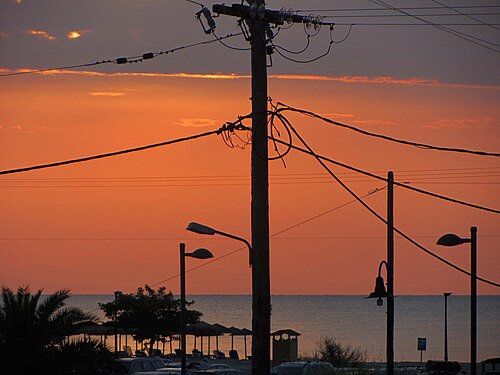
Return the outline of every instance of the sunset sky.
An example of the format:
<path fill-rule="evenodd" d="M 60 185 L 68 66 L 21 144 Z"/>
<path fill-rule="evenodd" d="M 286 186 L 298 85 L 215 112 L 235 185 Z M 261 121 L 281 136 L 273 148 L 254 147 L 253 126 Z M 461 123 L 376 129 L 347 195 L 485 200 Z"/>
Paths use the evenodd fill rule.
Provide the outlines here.
<path fill-rule="evenodd" d="M 249 294 L 251 287 L 247 250 L 237 251 L 241 244 L 225 238 L 196 236 L 184 229 L 193 220 L 250 239 L 250 146 L 233 137 L 237 147 L 229 148 L 220 136 L 214 135 L 152 150 L 66 166 L 0 176 L 0 284 L 16 288 L 21 284 L 50 291 L 68 287 L 75 293 L 131 292 L 145 283 L 163 285 L 178 293 L 179 243 L 185 241 L 188 251 L 205 246 L 215 254 L 215 261 L 189 273 L 187 285 L 191 294 Z M 348 8 L 382 8 L 369 0 L 341 1 L 266 1 L 269 9 L 291 8 L 338 23 L 331 34 L 335 43 L 327 56 L 310 63 L 298 64 L 273 53 L 268 93 L 274 99 L 368 131 L 420 143 L 499 153 L 500 129 L 500 3 L 488 1 L 439 1 L 457 7 L 474 4 L 477 8 L 456 8 L 473 15 L 473 19 L 446 8 L 404 10 L 436 24 L 477 24 L 473 26 L 447 26 L 462 33 L 461 38 L 394 11 L 337 11 Z M 250 112 L 250 52 L 213 43 L 184 49 L 134 64 L 109 64 L 23 75 L 0 76 L 0 171 L 130 148 L 211 131 Z M 271 289 L 274 294 L 368 294 L 373 288 L 379 262 L 386 258 L 386 228 L 327 174 L 314 158 L 293 150 L 283 160 L 270 161 L 270 224 L 271 240 Z M 194 15 L 201 7 L 183 0 L 0 0 L 0 74 L 74 65 L 164 51 L 214 38 L 205 34 Z M 396 180 L 439 194 L 499 210 L 500 163 L 498 158 L 422 149 L 366 136 L 307 117 L 289 113 L 285 114 L 317 154 L 385 177 L 393 169 Z M 471 225 L 478 226 L 478 275 L 500 283 L 500 215 L 447 202 L 400 188 L 395 189 L 395 226 L 432 251 L 469 271 L 469 245 L 447 248 L 435 246 L 436 239 L 449 231 L 468 238 Z M 397 236 L 395 252 L 395 293 L 400 294 L 469 294 L 470 280 Z M 330 164 L 333 171 L 361 197 L 384 183 Z M 280 30 L 273 43 L 296 53 L 305 48 L 308 38 L 301 24 Z M 324 26 L 302 54 L 281 53 L 296 60 L 310 60 L 327 51 L 331 32 Z M 215 17 L 218 37 L 240 32 L 233 17 Z M 380 214 L 386 216 L 386 190 L 377 191 L 364 200 Z M 391 2 L 399 7 L 440 7 L 430 0 Z M 248 48 L 242 35 L 224 40 L 231 47 Z M 478 283 L 479 294 L 500 294 L 500 288 Z M 187 259 L 188 269 L 205 262 Z M 367 25 L 397 23 L 405 25 Z"/>

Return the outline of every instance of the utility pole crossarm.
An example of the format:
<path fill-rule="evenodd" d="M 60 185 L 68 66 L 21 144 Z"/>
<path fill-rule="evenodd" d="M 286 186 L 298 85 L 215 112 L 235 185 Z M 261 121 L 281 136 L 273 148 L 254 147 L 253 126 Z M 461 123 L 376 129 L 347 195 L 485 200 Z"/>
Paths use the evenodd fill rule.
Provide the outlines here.
<path fill-rule="evenodd" d="M 321 17 L 313 19 L 308 16 L 304 16 L 287 12 L 274 10 L 265 9 L 264 7 L 259 7 L 255 2 L 251 5 L 233 4 L 229 6 L 222 4 L 214 4 L 212 8 L 213 12 L 222 15 L 228 15 L 238 17 L 242 19 L 248 19 L 257 18 L 266 22 L 278 25 L 282 25 L 286 22 L 291 23 L 310 23 L 314 25 L 327 25 L 331 26 L 335 24 L 331 22 L 324 22 Z"/>

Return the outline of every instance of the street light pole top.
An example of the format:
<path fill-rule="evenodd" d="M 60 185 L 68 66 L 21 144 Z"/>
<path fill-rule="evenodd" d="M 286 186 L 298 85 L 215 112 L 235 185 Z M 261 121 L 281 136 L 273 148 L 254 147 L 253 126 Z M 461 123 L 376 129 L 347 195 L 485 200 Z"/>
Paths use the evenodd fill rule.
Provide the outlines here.
<path fill-rule="evenodd" d="M 449 246 L 455 246 L 460 245 L 464 243 L 470 243 L 472 239 L 468 238 L 462 238 L 455 234 L 450 234 L 450 233 L 444 235 L 440 237 L 436 243 L 438 245 L 451 247 Z"/>
<path fill-rule="evenodd" d="M 194 222 L 190 222 L 187 227 L 186 230 L 199 234 L 210 235 L 214 235 L 216 232 L 216 230 L 212 228 L 205 225 Z"/>
<path fill-rule="evenodd" d="M 445 292 L 442 294 L 446 297 L 453 295 L 452 294 L 452 292 Z"/>
<path fill-rule="evenodd" d="M 197 259 L 207 259 L 212 258 L 214 257 L 212 253 L 207 249 L 204 248 L 200 248 L 191 253 L 185 253 L 185 256 L 190 257 Z"/>

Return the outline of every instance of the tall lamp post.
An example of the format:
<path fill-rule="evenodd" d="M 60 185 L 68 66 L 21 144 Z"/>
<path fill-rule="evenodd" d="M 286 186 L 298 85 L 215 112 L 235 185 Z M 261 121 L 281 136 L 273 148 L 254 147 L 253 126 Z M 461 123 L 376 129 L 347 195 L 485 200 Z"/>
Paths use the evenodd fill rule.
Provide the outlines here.
<path fill-rule="evenodd" d="M 260 345 L 260 348 L 265 347 L 269 342 L 270 338 L 268 334 L 264 335 L 256 329 L 257 325 L 262 327 L 264 325 L 262 321 L 266 321 L 270 319 L 270 316 L 266 316 L 262 313 L 263 305 L 262 301 L 259 301 L 259 296 L 263 293 L 259 289 L 259 285 L 257 282 L 255 272 L 252 272 L 252 359 L 256 358 L 255 354 L 256 350 L 256 344 Z M 249 251 L 249 262 L 251 267 L 253 263 L 252 248 L 249 242 L 244 238 L 220 231 L 202 224 L 191 222 L 186 229 L 189 231 L 199 234 L 208 235 L 213 235 L 217 234 L 226 237 L 242 242 L 246 245 Z"/>
<path fill-rule="evenodd" d="M 470 359 L 471 375 L 476 375 L 477 351 L 477 227 L 470 227 L 471 237 L 469 238 L 462 238 L 455 234 L 446 234 L 439 238 L 436 245 L 447 246 L 455 246 L 467 243 L 471 243 L 471 350 Z"/>
<path fill-rule="evenodd" d="M 448 328 L 447 315 L 448 317 L 447 310 L 447 297 L 448 297 L 453 294 L 450 292 L 447 292 L 443 293 L 443 294 L 445 298 L 445 308 L 444 312 L 445 316 L 444 325 L 445 323 L 444 332 L 444 361 L 448 361 Z"/>
<path fill-rule="evenodd" d="M 191 253 L 186 253 L 184 243 L 180 243 L 180 283 L 181 305 L 181 350 L 181 375 L 187 375 L 186 368 L 186 305 L 185 278 L 185 258 L 189 257 L 197 259 L 208 259 L 213 257 L 213 255 L 209 250 L 201 248 L 196 250 Z"/>

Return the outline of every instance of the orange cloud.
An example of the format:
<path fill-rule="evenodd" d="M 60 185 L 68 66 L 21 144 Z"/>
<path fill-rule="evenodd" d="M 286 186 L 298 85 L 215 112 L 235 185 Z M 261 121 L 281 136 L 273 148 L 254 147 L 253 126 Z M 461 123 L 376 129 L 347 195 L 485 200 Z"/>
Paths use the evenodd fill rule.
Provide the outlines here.
<path fill-rule="evenodd" d="M 48 32 L 41 30 L 30 30 L 26 32 L 29 34 L 49 40 L 55 40 L 56 38 L 48 33 Z"/>
<path fill-rule="evenodd" d="M 0 31 L 0 38 L 4 38 L 8 37 L 8 34 Z"/>
<path fill-rule="evenodd" d="M 66 36 L 67 36 L 68 39 L 77 39 L 82 37 L 86 34 L 92 31 L 90 30 L 72 30 L 74 31 L 69 31 Z"/>
<path fill-rule="evenodd" d="M 298 80 L 321 81 L 327 81 L 357 84 L 387 84 L 396 85 L 423 86 L 441 88 L 485 89 L 490 90 L 500 90 L 500 86 L 473 84 L 449 83 L 443 82 L 435 79 L 415 78 L 405 78 L 401 79 L 392 77 L 382 76 L 368 77 L 370 76 L 339 76 L 295 75 L 284 74 L 282 75 L 268 75 L 268 79 Z M 226 74 L 218 73 L 209 74 L 189 73 L 166 73 L 130 72 L 108 73 L 89 71 L 65 70 L 59 70 L 56 69 L 42 72 L 37 72 L 38 74 L 53 75 L 57 74 L 78 75 L 97 76 L 122 77 L 180 78 L 205 79 L 250 79 L 251 75 Z M 11 70 L 5 69 L 0 69 L 0 73 L 25 72 L 36 72 L 36 70 L 24 69 Z"/>
<path fill-rule="evenodd" d="M 185 127 L 213 127 L 217 125 L 219 125 L 218 124 L 217 120 L 211 119 L 199 118 L 195 118 L 187 119 L 183 118 L 174 124 Z"/>
<path fill-rule="evenodd" d="M 126 95 L 126 93 L 124 92 L 90 92 L 90 95 L 93 96 L 101 96 L 116 97 L 120 97 Z"/>
<path fill-rule="evenodd" d="M 349 122 L 363 125 L 396 125 L 397 123 L 392 121 L 382 120 L 372 119 L 368 119 L 366 120 L 352 120 Z"/>
<path fill-rule="evenodd" d="M 427 128 L 438 129 L 449 129 L 478 128 L 492 128 L 498 125 L 495 123 L 496 119 L 487 117 L 480 117 L 476 118 L 471 117 L 459 118 L 453 119 L 445 118 L 441 119 L 429 124 L 423 126 Z"/>

